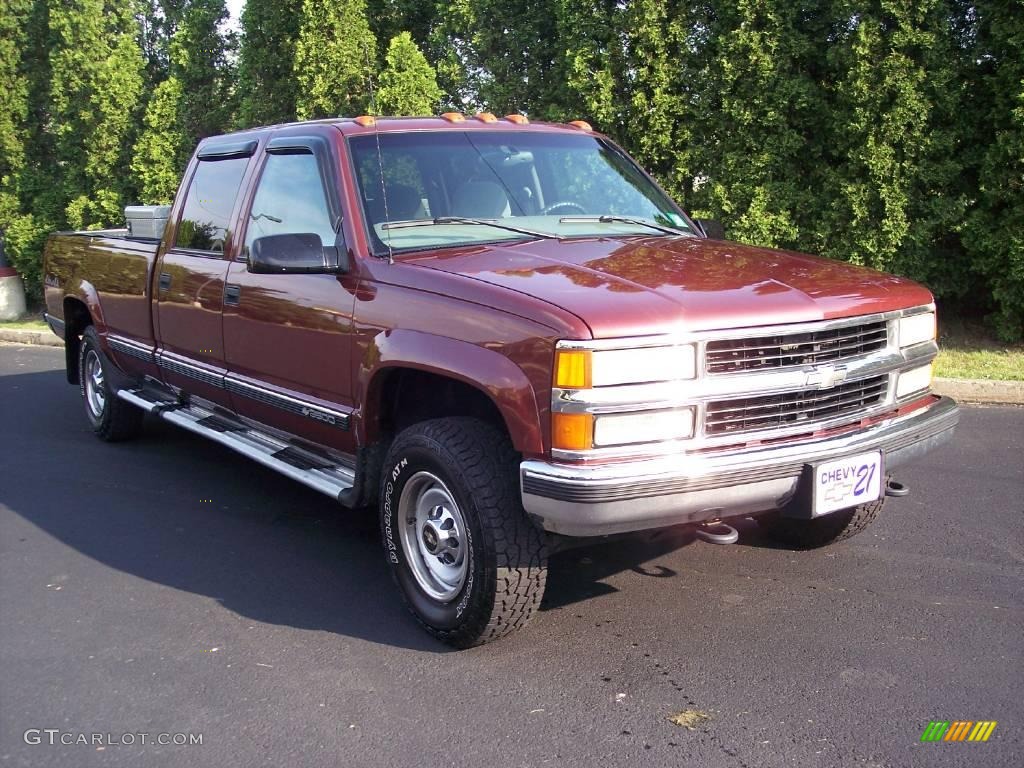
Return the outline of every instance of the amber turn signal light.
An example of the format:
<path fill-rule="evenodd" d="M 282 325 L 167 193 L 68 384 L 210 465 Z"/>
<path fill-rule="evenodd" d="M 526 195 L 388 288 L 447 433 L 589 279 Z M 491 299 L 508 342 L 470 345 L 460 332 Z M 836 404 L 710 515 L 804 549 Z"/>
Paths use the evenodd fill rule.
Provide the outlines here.
<path fill-rule="evenodd" d="M 592 379 L 591 352 L 588 350 L 560 349 L 556 351 L 555 365 L 554 386 L 563 389 L 583 389 L 590 388 Z"/>
<path fill-rule="evenodd" d="M 562 413 L 558 412 L 552 414 L 552 447 L 556 449 L 569 450 L 588 450 L 593 448 L 593 415 L 584 413 Z"/>

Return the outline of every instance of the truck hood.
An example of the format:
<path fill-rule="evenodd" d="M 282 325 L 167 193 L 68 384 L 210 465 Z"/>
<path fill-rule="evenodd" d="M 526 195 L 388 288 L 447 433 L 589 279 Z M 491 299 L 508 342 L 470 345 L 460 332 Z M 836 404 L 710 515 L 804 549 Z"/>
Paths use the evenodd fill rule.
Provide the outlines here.
<path fill-rule="evenodd" d="M 572 313 L 588 325 L 595 338 L 662 333 L 675 330 L 699 331 L 829 319 L 888 311 L 932 302 L 932 296 L 926 289 L 910 281 L 873 270 L 808 255 L 690 237 L 639 237 L 624 239 L 597 239 L 531 242 L 438 252 L 405 260 L 410 263 L 479 280 L 539 299 Z"/>

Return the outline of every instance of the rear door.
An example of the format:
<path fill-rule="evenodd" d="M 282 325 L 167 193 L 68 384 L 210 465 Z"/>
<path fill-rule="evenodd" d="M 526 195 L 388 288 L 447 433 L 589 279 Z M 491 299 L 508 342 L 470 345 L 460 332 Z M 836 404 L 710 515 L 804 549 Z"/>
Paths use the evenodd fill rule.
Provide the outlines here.
<path fill-rule="evenodd" d="M 350 421 L 352 409 L 352 324 L 357 278 L 350 274 L 254 274 L 242 259 L 230 264 L 224 319 L 225 360 L 229 372 L 226 383 L 238 414 L 347 453 L 355 450 Z M 345 249 L 338 177 L 338 161 L 331 142 L 323 135 L 276 135 L 265 146 L 251 203 L 244 212 L 243 258 L 257 238 L 285 234 L 316 234 L 323 244 Z"/>
<path fill-rule="evenodd" d="M 230 408 L 230 399 L 224 388 L 225 369 L 222 318 L 226 274 L 230 263 L 227 259 L 233 237 L 232 222 L 236 221 L 241 188 L 257 145 L 256 140 L 212 143 L 202 146 L 193 164 L 183 203 L 179 208 L 176 229 L 158 263 L 155 276 L 158 361 L 164 382 Z"/>

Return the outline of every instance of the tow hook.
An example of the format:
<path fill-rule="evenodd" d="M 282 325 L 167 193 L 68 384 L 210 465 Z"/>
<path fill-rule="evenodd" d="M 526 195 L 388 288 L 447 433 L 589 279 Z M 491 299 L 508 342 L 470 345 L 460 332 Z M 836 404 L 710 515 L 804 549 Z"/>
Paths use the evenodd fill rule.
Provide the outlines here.
<path fill-rule="evenodd" d="M 886 480 L 885 494 L 886 496 L 897 497 L 904 497 L 910 493 L 909 487 L 902 483 L 891 478 Z"/>
<path fill-rule="evenodd" d="M 729 525 L 720 521 L 707 521 L 697 528 L 695 533 L 697 537 L 712 544 L 727 545 L 735 544 L 739 538 L 739 533 L 736 529 Z"/>

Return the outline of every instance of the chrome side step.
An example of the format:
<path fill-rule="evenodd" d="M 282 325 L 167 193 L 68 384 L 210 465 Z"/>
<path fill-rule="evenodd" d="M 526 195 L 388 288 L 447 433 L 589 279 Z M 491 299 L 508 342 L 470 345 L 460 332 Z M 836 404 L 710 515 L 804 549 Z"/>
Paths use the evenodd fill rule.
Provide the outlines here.
<path fill-rule="evenodd" d="M 355 482 L 354 470 L 280 439 L 250 428 L 239 422 L 235 423 L 208 409 L 194 404 L 182 404 L 146 390 L 118 390 L 119 398 L 176 425 L 221 444 L 265 466 L 339 501 Z"/>

